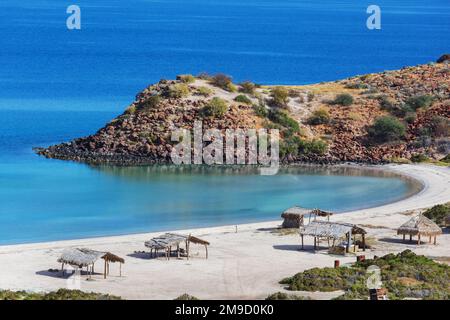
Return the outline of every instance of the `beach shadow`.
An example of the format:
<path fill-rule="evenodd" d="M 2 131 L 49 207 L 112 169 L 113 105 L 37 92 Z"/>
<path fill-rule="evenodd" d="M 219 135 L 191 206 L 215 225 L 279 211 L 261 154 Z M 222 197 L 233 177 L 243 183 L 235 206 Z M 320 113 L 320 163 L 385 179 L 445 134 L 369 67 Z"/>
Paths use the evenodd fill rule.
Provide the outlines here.
<path fill-rule="evenodd" d="M 129 257 L 140 259 L 151 260 L 149 259 L 154 259 L 154 257 L 151 257 L 149 252 L 133 252 L 135 253 L 127 254 L 128 258 Z"/>
<path fill-rule="evenodd" d="M 416 246 L 418 245 L 417 240 L 408 241 L 410 240 L 408 239 L 404 240 L 401 238 L 381 238 L 377 240 L 380 242 L 399 244 L 409 246 Z M 428 241 L 422 241 L 421 240 L 420 245 L 424 245 L 429 244 Z"/>
<path fill-rule="evenodd" d="M 76 272 L 72 272 L 72 270 L 66 270 L 63 275 L 62 271 L 60 270 L 51 269 L 47 270 L 37 271 L 35 274 L 54 278 L 67 279 L 76 274 L 74 273 Z M 80 271 L 80 276 L 84 277 L 88 277 L 89 276 L 88 272 L 84 270 L 85 271 Z M 103 275 L 103 273 L 95 272 L 91 275 L 94 276 L 99 275 Z"/>

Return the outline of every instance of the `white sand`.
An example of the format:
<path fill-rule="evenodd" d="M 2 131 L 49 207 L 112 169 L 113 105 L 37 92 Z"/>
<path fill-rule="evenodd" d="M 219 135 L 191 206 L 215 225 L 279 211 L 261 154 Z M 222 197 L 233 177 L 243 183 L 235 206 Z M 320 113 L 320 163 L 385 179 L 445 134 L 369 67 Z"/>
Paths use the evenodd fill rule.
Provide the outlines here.
<path fill-rule="evenodd" d="M 332 266 L 335 259 L 340 259 L 341 263 L 354 262 L 355 256 L 338 257 L 328 255 L 325 250 L 315 254 L 311 251 L 299 251 L 299 235 L 282 235 L 271 232 L 281 221 L 239 225 L 237 234 L 234 226 L 228 226 L 180 231 L 176 232 L 196 235 L 211 242 L 209 259 L 205 261 L 203 247 L 194 247 L 194 257 L 189 261 L 173 258 L 169 261 L 162 259 L 149 259 L 148 255 L 134 256 L 132 252 L 145 250 L 144 241 L 161 233 L 155 233 L 8 246 L 0 246 L 0 289 L 47 291 L 67 287 L 68 280 L 46 270 L 60 267 L 56 260 L 63 249 L 69 247 L 88 247 L 93 249 L 112 252 L 125 258 L 127 263 L 123 266 L 123 276 L 118 278 L 118 265 L 111 265 L 111 276 L 106 280 L 99 274 L 93 276 L 94 281 L 86 281 L 86 276 L 82 276 L 80 284 L 82 290 L 115 294 L 130 299 L 172 299 L 183 293 L 188 293 L 203 299 L 260 299 L 283 288 L 277 283 L 282 278 L 315 266 Z M 367 257 L 410 249 L 418 253 L 433 257 L 450 257 L 450 235 L 446 233 L 438 238 L 438 245 L 401 243 L 394 229 L 411 217 L 404 210 L 415 210 L 450 201 L 450 168 L 424 165 L 389 165 L 382 168 L 411 176 L 423 182 L 425 188 L 418 194 L 398 202 L 380 207 L 334 215 L 332 221 L 342 221 L 366 225 L 369 239 L 376 238 L 375 248 L 365 252 Z M 330 298 L 336 294 L 312 293 L 313 298 Z M 101 273 L 103 266 L 100 260 L 96 265 L 96 271 Z M 311 246 L 311 239 L 306 239 L 306 245 Z"/>

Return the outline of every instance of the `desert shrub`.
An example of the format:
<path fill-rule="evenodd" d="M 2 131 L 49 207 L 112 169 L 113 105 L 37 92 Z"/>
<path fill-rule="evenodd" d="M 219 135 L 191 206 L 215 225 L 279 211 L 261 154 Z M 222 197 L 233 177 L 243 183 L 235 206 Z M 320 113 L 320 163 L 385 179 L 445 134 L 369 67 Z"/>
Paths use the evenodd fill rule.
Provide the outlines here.
<path fill-rule="evenodd" d="M 177 80 L 179 80 L 184 83 L 188 83 L 187 84 L 195 82 L 195 77 L 193 75 L 189 74 L 185 74 L 183 75 L 179 75 L 177 76 Z"/>
<path fill-rule="evenodd" d="M 197 77 L 199 79 L 204 80 L 211 81 L 212 77 L 212 76 L 207 73 L 207 72 L 202 72 L 198 74 Z"/>
<path fill-rule="evenodd" d="M 395 101 L 389 97 L 385 95 L 381 95 L 383 96 L 379 96 L 378 99 L 380 104 L 380 108 L 389 112 L 391 112 L 396 106 Z"/>
<path fill-rule="evenodd" d="M 315 125 L 326 124 L 330 122 L 330 115 L 327 109 L 323 108 L 322 108 L 315 110 L 312 114 L 308 119 L 308 123 L 312 125 Z"/>
<path fill-rule="evenodd" d="M 335 98 L 331 103 L 331 104 L 345 106 L 349 106 L 353 104 L 354 101 L 353 96 L 347 93 L 343 93 L 336 96 Z"/>
<path fill-rule="evenodd" d="M 137 109 L 140 111 L 149 111 L 156 108 L 159 104 L 161 101 L 161 99 L 159 95 L 153 95 L 155 96 L 151 96 L 140 104 Z"/>
<path fill-rule="evenodd" d="M 217 117 L 219 118 L 224 116 L 228 109 L 228 107 L 226 101 L 220 98 L 216 97 L 214 97 L 202 110 L 201 112 L 203 116 L 210 117 Z"/>
<path fill-rule="evenodd" d="M 255 91 L 256 87 L 256 86 L 253 82 L 247 81 L 240 83 L 240 90 L 241 92 L 253 95 Z"/>
<path fill-rule="evenodd" d="M 129 106 L 125 111 L 125 114 L 129 114 L 130 115 L 136 113 L 137 109 L 135 105 L 133 105 Z"/>
<path fill-rule="evenodd" d="M 237 102 L 244 103 L 244 104 L 248 104 L 248 105 L 252 103 L 252 102 L 246 95 L 242 95 L 242 94 L 237 96 L 233 99 Z"/>
<path fill-rule="evenodd" d="M 446 217 L 450 215 L 450 204 L 439 204 L 441 205 L 436 205 L 431 208 L 426 210 L 423 214 L 423 215 L 432 220 L 439 225 L 444 225 Z"/>
<path fill-rule="evenodd" d="M 197 88 L 197 94 L 202 96 L 207 97 L 213 94 L 213 90 L 207 87 L 203 86 Z"/>
<path fill-rule="evenodd" d="M 284 139 L 280 144 L 280 153 L 282 157 L 289 155 L 298 156 L 323 155 L 327 150 L 327 144 L 323 141 L 318 139 L 312 140 L 304 140 L 297 136 L 291 136 Z"/>
<path fill-rule="evenodd" d="M 300 296 L 291 294 L 289 294 L 282 292 L 277 292 L 275 293 L 270 295 L 264 300 L 311 300 L 311 298 L 307 297 Z"/>
<path fill-rule="evenodd" d="M 349 112 L 347 116 L 348 118 L 349 119 L 353 121 L 358 121 L 362 119 L 362 118 L 360 114 L 356 112 Z"/>
<path fill-rule="evenodd" d="M 280 283 L 287 285 L 289 290 L 315 291 L 329 291 L 344 290 L 345 294 L 337 298 L 340 299 L 368 299 L 368 290 L 366 284 L 366 280 L 368 275 L 366 271 L 369 266 L 374 265 L 380 267 L 383 286 L 388 289 L 388 294 L 390 299 L 402 299 L 406 298 L 429 299 L 436 299 L 445 300 L 450 298 L 450 288 L 448 284 L 450 280 L 450 266 L 443 264 L 437 263 L 427 257 L 418 255 L 409 250 L 406 250 L 396 255 L 392 253 L 376 259 L 367 259 L 362 262 L 357 262 L 350 267 L 330 268 L 313 268 L 297 274 L 291 277 L 282 280 Z M 409 283 L 402 281 L 404 279 L 411 279 Z"/>
<path fill-rule="evenodd" d="M 450 138 L 446 138 L 441 138 L 435 139 L 436 149 L 439 153 L 444 154 L 448 154 L 450 151 Z"/>
<path fill-rule="evenodd" d="M 172 98 L 181 98 L 187 96 L 189 93 L 189 88 L 186 84 L 182 83 L 179 83 L 171 85 L 168 89 L 167 94 L 167 95 Z"/>
<path fill-rule="evenodd" d="M 404 120 L 409 124 L 415 123 L 414 122 L 417 118 L 417 114 L 414 112 L 410 112 L 405 115 Z"/>
<path fill-rule="evenodd" d="M 323 155 L 326 153 L 328 146 L 326 142 L 322 140 L 318 139 L 314 139 L 309 141 L 303 140 L 299 147 L 299 153 L 305 154 L 308 155 L 314 154 L 315 155 Z"/>
<path fill-rule="evenodd" d="M 422 154 L 418 153 L 420 154 L 415 154 L 410 157 L 412 158 L 410 158 L 412 162 L 417 163 L 428 161 L 429 159 L 426 155 Z"/>
<path fill-rule="evenodd" d="M 184 293 L 186 294 L 183 294 L 173 300 L 200 300 L 196 297 L 191 295 Z"/>
<path fill-rule="evenodd" d="M 286 107 L 288 102 L 289 94 L 289 92 L 286 88 L 282 87 L 273 87 L 271 91 L 271 104 L 277 107 Z"/>
<path fill-rule="evenodd" d="M 447 155 L 439 161 L 446 163 L 450 163 L 450 154 L 447 154 Z"/>
<path fill-rule="evenodd" d="M 6 290 L 4 291 L 0 290 L 0 300 L 120 300 L 120 297 L 111 295 L 91 292 L 90 293 L 78 290 L 60 289 L 59 290 L 47 293 L 35 293 L 23 291 L 14 291 Z"/>
<path fill-rule="evenodd" d="M 383 116 L 376 119 L 374 123 L 368 128 L 368 132 L 369 136 L 373 141 L 381 143 L 395 141 L 404 138 L 406 133 L 406 129 L 404 125 L 400 121 L 393 117 L 389 116 Z"/>
<path fill-rule="evenodd" d="M 432 120 L 430 125 L 430 129 L 434 137 L 446 137 L 450 135 L 450 119 L 440 116 L 434 116 Z"/>
<path fill-rule="evenodd" d="M 236 91 L 234 90 L 229 90 L 233 88 L 232 78 L 224 74 L 218 73 L 220 74 L 217 74 L 210 79 L 211 83 L 212 84 L 217 87 L 221 88 L 228 91 Z"/>
<path fill-rule="evenodd" d="M 289 89 L 288 92 L 288 96 L 292 98 L 296 98 L 301 97 L 301 92 L 295 89 Z"/>
<path fill-rule="evenodd" d="M 260 103 L 259 104 L 255 104 L 253 107 L 253 109 L 256 115 L 263 118 L 267 117 L 269 112 L 268 111 L 264 104 Z"/>
<path fill-rule="evenodd" d="M 409 106 L 413 109 L 416 110 L 422 108 L 428 108 L 433 103 L 434 99 L 434 97 L 429 95 L 418 95 L 420 96 L 416 96 L 408 98 L 405 102 L 405 104 Z"/>
<path fill-rule="evenodd" d="M 354 83 L 349 83 L 345 85 L 345 88 L 350 89 L 368 89 L 369 87 L 368 85 L 362 82 L 356 82 Z"/>
<path fill-rule="evenodd" d="M 300 128 L 298 122 L 294 119 L 293 119 L 285 112 L 281 110 L 270 110 L 268 114 L 268 118 L 275 123 L 279 124 L 286 128 L 288 128 L 294 131 L 295 132 L 299 132 Z"/>

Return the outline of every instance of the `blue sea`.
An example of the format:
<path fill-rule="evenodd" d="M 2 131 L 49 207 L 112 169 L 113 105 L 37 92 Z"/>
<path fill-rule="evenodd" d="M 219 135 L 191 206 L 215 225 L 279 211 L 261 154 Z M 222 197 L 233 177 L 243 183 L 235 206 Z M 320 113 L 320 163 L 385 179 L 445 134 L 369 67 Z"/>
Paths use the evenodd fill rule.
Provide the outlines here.
<path fill-rule="evenodd" d="M 339 211 L 371 206 L 397 200 L 413 192 L 418 186 L 402 179 L 363 173 L 316 171 L 283 172 L 273 177 L 263 177 L 251 172 L 236 174 L 216 170 L 180 172 L 172 169 L 147 167 L 135 168 L 91 167 L 83 164 L 45 159 L 34 155 L 31 148 L 57 143 L 93 133 L 125 108 L 139 91 L 162 78 L 173 78 L 180 73 L 221 72 L 232 75 L 236 81 L 250 80 L 264 84 L 302 84 L 341 79 L 349 76 L 392 69 L 434 61 L 442 54 L 450 51 L 450 3 L 446 0 L 419 0 L 377 1 L 382 13 L 381 30 L 367 30 L 366 25 L 368 1 L 340 0 L 303 1 L 299 0 L 190 0 L 88 0 L 71 1 L 59 0 L 24 0 L 0 2 L 0 244 L 31 242 L 236 223 L 276 219 L 284 208 L 296 204 Z M 68 30 L 66 7 L 76 3 L 81 9 L 81 30 Z"/>

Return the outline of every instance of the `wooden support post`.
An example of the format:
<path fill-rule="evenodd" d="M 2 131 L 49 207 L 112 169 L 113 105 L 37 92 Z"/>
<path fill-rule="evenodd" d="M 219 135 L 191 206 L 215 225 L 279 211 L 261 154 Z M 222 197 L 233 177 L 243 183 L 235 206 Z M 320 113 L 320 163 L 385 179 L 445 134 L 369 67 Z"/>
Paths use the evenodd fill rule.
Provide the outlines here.
<path fill-rule="evenodd" d="M 412 240 L 412 235 L 410 233 L 409 237 L 410 243 Z"/>
<path fill-rule="evenodd" d="M 405 234 L 403 234 L 403 241 L 405 241 Z"/>
<path fill-rule="evenodd" d="M 420 245 L 421 239 L 420 232 L 418 235 L 418 239 L 417 244 Z"/>
<path fill-rule="evenodd" d="M 316 250 L 317 246 L 316 241 L 317 243 L 316 238 L 317 237 L 314 237 L 314 250 Z"/>
<path fill-rule="evenodd" d="M 64 264 L 63 262 L 61 267 L 62 275 L 63 277 L 65 274 L 64 268 Z"/>
<path fill-rule="evenodd" d="M 363 251 L 366 251 L 365 234 L 362 234 L 362 239 Z"/>
<path fill-rule="evenodd" d="M 177 257 L 179 260 L 180 256 L 180 247 L 178 243 L 177 245 Z"/>
<path fill-rule="evenodd" d="M 305 236 L 301 235 L 301 246 L 302 244 L 301 248 L 303 251 L 304 247 L 304 237 Z"/>
<path fill-rule="evenodd" d="M 104 279 L 106 279 L 106 269 L 107 267 L 106 266 L 107 262 L 105 258 L 104 263 Z"/>
<path fill-rule="evenodd" d="M 436 234 L 434 237 L 434 245 L 436 245 Z"/>
<path fill-rule="evenodd" d="M 208 258 L 208 247 L 205 243 L 206 257 L 207 260 Z"/>
<path fill-rule="evenodd" d="M 429 238 L 429 242 L 431 245 L 432 240 L 432 236 L 430 234 Z"/>
<path fill-rule="evenodd" d="M 120 261 L 119 263 L 119 275 L 121 278 L 122 272 L 121 271 L 121 267 L 122 263 Z"/>

